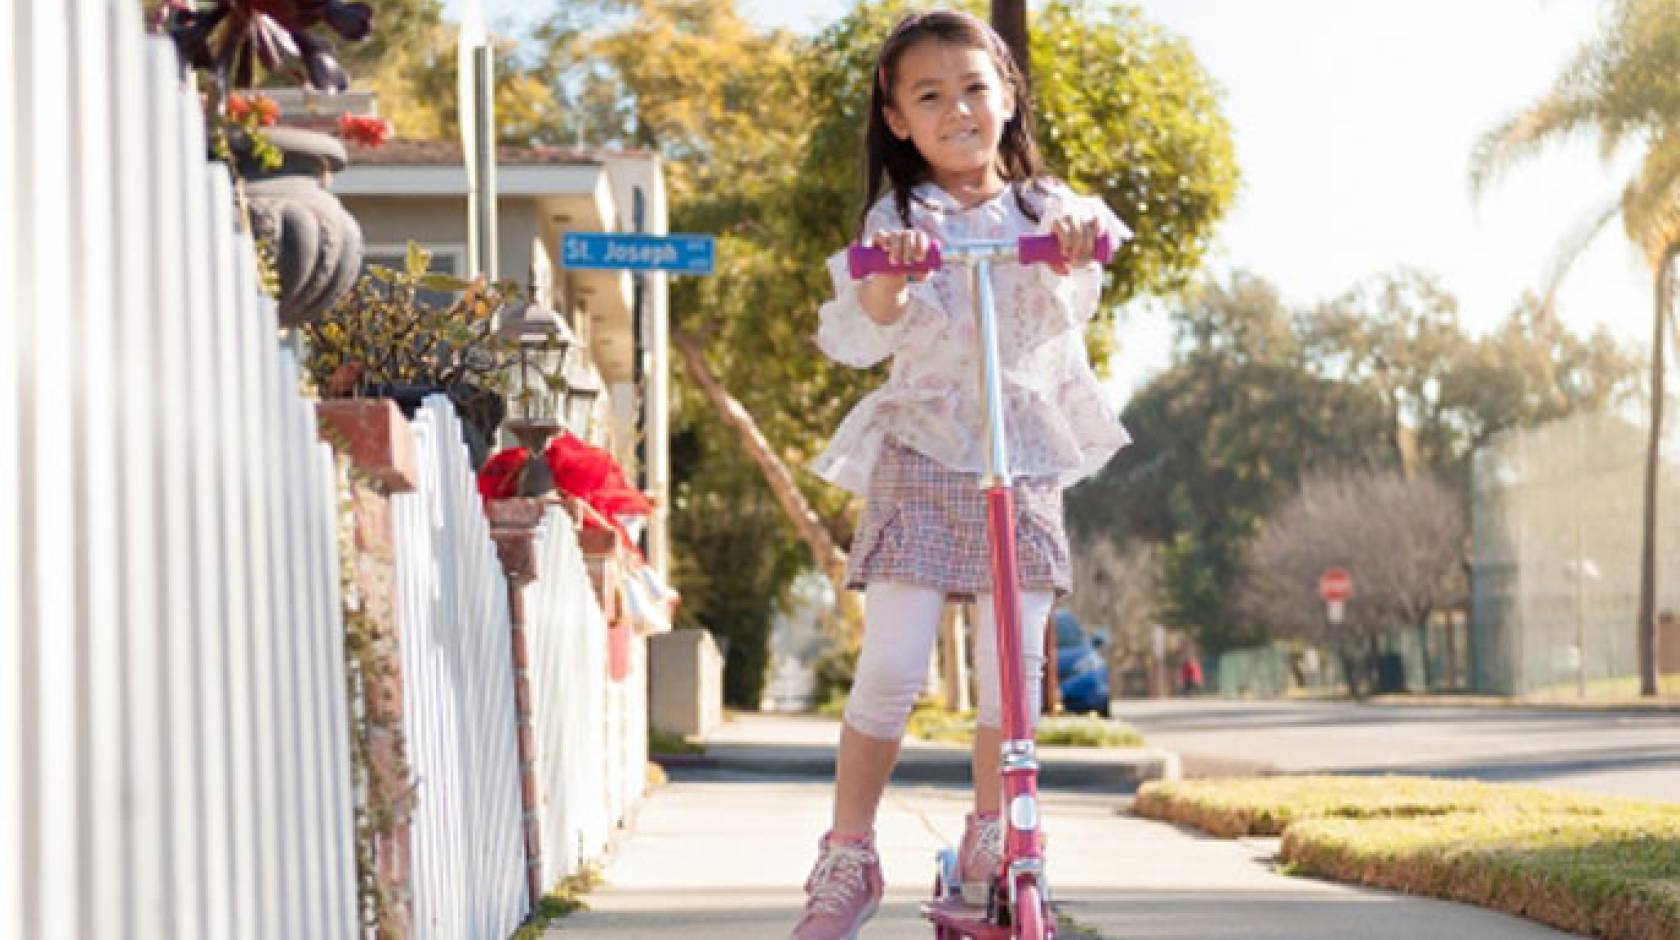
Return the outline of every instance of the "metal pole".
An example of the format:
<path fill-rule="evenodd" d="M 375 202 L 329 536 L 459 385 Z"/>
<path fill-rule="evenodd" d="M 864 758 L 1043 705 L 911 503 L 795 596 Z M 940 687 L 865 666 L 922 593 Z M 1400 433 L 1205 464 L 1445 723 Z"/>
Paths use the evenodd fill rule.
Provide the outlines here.
<path fill-rule="evenodd" d="M 489 281 L 494 281 L 498 273 L 498 253 L 496 163 L 496 141 L 493 92 L 494 88 L 493 63 L 493 50 L 487 41 L 473 51 L 473 67 L 476 74 L 475 88 L 476 102 L 475 106 L 477 161 L 476 223 L 478 234 L 478 271 Z"/>
<path fill-rule="evenodd" d="M 987 461 L 982 483 L 987 487 L 1008 486 L 1011 482 L 1009 470 L 1007 440 L 1004 431 L 1004 411 L 1000 360 L 998 351 L 996 321 L 992 306 L 993 300 L 989 262 L 981 257 L 971 265 L 971 281 L 979 313 L 977 327 L 979 331 L 981 379 L 986 411 L 986 443 Z"/>

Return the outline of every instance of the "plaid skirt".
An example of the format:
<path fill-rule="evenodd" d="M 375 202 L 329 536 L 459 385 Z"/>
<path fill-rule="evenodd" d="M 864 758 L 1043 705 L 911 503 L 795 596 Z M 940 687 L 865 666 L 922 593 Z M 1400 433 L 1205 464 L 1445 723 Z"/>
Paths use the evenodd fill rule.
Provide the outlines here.
<path fill-rule="evenodd" d="M 991 590 L 990 559 L 986 526 L 986 504 L 977 473 L 956 471 L 890 438 L 883 445 L 871 474 L 866 506 L 848 557 L 847 586 L 860 590 L 871 581 L 895 581 L 933 587 L 955 597 L 971 597 Z M 1054 477 L 1028 477 L 1014 480 L 1018 562 L 1023 589 L 1069 593 L 1071 586 L 1068 540 L 1064 528 L 1062 490 Z"/>

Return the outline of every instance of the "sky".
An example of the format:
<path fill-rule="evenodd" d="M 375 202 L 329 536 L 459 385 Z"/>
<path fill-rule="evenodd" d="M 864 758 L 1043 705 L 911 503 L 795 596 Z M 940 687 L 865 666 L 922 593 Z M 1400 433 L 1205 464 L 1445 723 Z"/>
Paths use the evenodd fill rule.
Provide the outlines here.
<path fill-rule="evenodd" d="M 1481 133 L 1538 97 L 1581 43 L 1592 36 L 1603 3 L 1584 0 L 1412 0 L 1405 4 L 1316 0 L 1134 0 L 1146 18 L 1185 38 L 1221 90 L 1225 113 L 1231 122 L 1242 183 L 1235 206 L 1219 227 L 1208 267 L 1215 275 L 1242 268 L 1273 282 L 1291 305 L 1307 305 L 1339 295 L 1364 279 L 1404 266 L 1431 271 L 1459 300 L 1462 319 L 1473 332 L 1487 331 L 1510 312 L 1524 291 L 1541 286 L 1560 242 L 1586 218 L 1613 201 L 1636 161 L 1626 152 L 1605 164 L 1591 139 L 1570 142 L 1514 167 L 1478 201 L 1468 191 L 1468 156 Z M 1620 340 L 1643 348 L 1649 342 L 1650 280 L 1643 262 L 1615 222 L 1577 262 L 1559 293 L 1559 310 L 1565 322 L 1579 331 L 1605 326 Z M 1170 342 L 1164 312 L 1140 303 L 1123 314 L 1111 390 L 1117 404 L 1168 362 Z M 852 0 L 738 0 L 751 21 L 808 32 L 847 11 Z M 486 15 L 505 28 L 517 24 L 521 0 L 483 0 Z M 452 16 L 463 0 L 445 0 Z"/>

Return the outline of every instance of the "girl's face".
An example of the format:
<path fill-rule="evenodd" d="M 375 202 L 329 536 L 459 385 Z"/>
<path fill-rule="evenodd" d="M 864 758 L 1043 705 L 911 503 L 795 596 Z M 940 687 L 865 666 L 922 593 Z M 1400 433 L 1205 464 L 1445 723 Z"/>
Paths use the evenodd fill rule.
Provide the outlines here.
<path fill-rule="evenodd" d="M 998 147 L 1004 127 L 1015 111 L 1013 97 L 988 51 L 936 41 L 922 41 L 905 49 L 897 61 L 895 81 L 883 112 L 890 130 L 901 139 L 909 139 L 932 168 L 937 182 L 944 179 L 997 172 Z"/>

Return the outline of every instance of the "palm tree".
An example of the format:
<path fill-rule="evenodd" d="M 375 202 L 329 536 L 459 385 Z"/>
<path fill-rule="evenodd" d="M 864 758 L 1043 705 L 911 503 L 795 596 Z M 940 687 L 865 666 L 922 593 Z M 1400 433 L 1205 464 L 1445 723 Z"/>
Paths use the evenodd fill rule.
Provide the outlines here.
<path fill-rule="evenodd" d="M 1553 143 L 1583 132 L 1598 134 L 1601 155 L 1607 159 L 1631 143 L 1644 149 L 1640 166 L 1615 203 L 1565 240 L 1547 289 L 1548 299 L 1585 245 L 1613 219 L 1620 216 L 1627 235 L 1644 253 L 1653 274 L 1654 304 L 1651 393 L 1652 409 L 1645 482 L 1640 591 L 1637 626 L 1642 696 L 1657 695 L 1655 597 L 1656 491 L 1664 397 L 1664 323 L 1670 318 L 1680 252 L 1680 5 L 1671 0 L 1614 0 L 1597 36 L 1585 44 L 1539 100 L 1481 137 L 1472 156 L 1471 187 L 1478 194 L 1514 164 Z"/>

